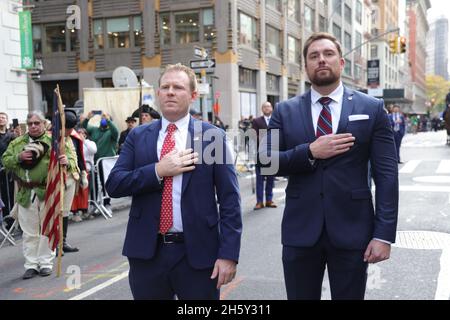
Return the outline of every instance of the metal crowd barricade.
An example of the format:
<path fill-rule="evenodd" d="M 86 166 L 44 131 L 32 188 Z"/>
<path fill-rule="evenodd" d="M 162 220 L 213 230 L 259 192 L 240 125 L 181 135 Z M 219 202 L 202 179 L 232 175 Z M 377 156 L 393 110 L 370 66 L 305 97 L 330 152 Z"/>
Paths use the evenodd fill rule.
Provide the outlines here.
<path fill-rule="evenodd" d="M 8 212 L 10 212 L 14 204 L 14 199 L 10 199 L 10 195 L 11 191 L 10 188 L 10 180 L 12 180 L 12 178 L 11 174 L 6 171 L 4 167 L 0 167 L 0 195 L 3 199 L 3 195 L 6 194 L 7 196 L 7 202 L 3 201 L 6 208 L 8 208 Z M 2 189 L 5 188 L 5 190 Z"/>
<path fill-rule="evenodd" d="M 0 244 L 0 248 L 2 248 L 6 241 L 9 241 L 14 247 L 16 244 L 15 240 L 12 234 L 18 226 L 18 220 L 16 219 L 15 218 L 13 223 L 9 228 L 9 229 L 5 226 L 4 222 L 5 218 L 10 217 L 10 216 L 3 218 L 1 215 L 0 220 L 0 233 L 4 238 Z M 13 219 L 12 216 L 11 219 Z"/>
<path fill-rule="evenodd" d="M 255 163 L 250 160 L 249 154 L 253 151 L 251 147 L 251 140 L 247 144 L 243 138 L 238 136 L 238 143 L 234 145 L 234 166 L 236 170 L 237 175 L 241 177 L 245 175 L 250 177 L 251 181 L 252 194 L 255 194 L 255 189 L 256 185 L 255 178 Z"/>
<path fill-rule="evenodd" d="M 94 170 L 95 175 L 91 175 L 91 181 L 94 191 L 95 199 L 90 199 L 89 203 L 93 205 L 103 216 L 106 219 L 112 218 L 112 213 L 105 207 L 104 202 L 105 199 L 110 199 L 106 191 L 104 184 L 108 177 L 110 172 L 113 167 L 119 156 L 115 156 L 113 157 L 103 157 L 98 159 L 95 165 Z"/>
<path fill-rule="evenodd" d="M 8 208 L 8 215 L 3 218 L 3 212 L 0 211 L 0 234 L 4 237 L 0 245 L 1 249 L 7 240 L 13 245 L 17 245 L 16 244 L 15 240 L 12 234 L 14 230 L 18 227 L 18 221 L 11 216 L 11 211 L 14 203 L 14 199 L 10 199 L 10 184 L 9 179 L 12 177 L 6 171 L 2 166 L 0 169 L 0 194 L 6 192 L 7 198 L 6 196 L 7 203 L 3 202 L 4 206 Z M 6 225 L 6 221 L 9 219 L 14 219 L 14 221 L 9 228 Z"/>

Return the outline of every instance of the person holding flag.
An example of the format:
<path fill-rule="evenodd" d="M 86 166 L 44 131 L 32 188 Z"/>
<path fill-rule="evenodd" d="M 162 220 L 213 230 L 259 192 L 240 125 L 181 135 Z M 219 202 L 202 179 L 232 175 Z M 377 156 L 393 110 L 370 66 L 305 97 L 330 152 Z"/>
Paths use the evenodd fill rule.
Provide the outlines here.
<path fill-rule="evenodd" d="M 48 247 L 48 237 L 41 235 L 41 228 L 44 216 L 44 199 L 46 190 L 47 176 L 47 171 L 49 166 L 51 143 L 51 136 L 45 131 L 45 117 L 40 111 L 33 111 L 28 114 L 27 119 L 28 132 L 12 141 L 3 155 L 2 161 L 6 169 L 12 172 L 18 185 L 17 199 L 18 205 L 18 219 L 20 226 L 23 231 L 23 254 L 25 258 L 25 262 L 24 266 L 26 270 L 22 279 L 29 279 L 38 275 L 47 276 L 52 273 L 53 262 L 55 255 L 53 251 Z"/>
<path fill-rule="evenodd" d="M 59 88 L 56 88 L 54 98 L 54 110 L 52 122 L 52 144 L 48 169 L 44 211 L 44 219 L 42 227 L 42 234 L 48 238 L 48 245 L 53 252 L 59 244 L 63 251 L 70 251 L 62 245 L 61 239 L 66 238 L 67 230 L 68 215 L 75 192 L 76 182 L 79 178 L 79 172 L 76 153 L 71 139 L 67 138 L 75 126 L 76 122 L 76 115 L 71 113 L 64 113 Z M 60 256 L 58 256 L 58 277 L 60 273 L 61 265 Z M 79 251 L 76 249 L 69 252 Z"/>
<path fill-rule="evenodd" d="M 80 163 L 78 157 L 74 141 L 71 137 L 78 121 L 76 113 L 70 110 L 64 110 L 65 120 L 65 138 L 66 158 L 64 163 L 60 161 L 60 164 L 64 165 L 66 170 L 65 183 L 63 217 L 63 253 L 74 252 L 78 252 L 79 249 L 70 245 L 67 241 L 67 237 L 69 217 L 69 213 L 71 210 L 74 198 L 76 194 L 78 186 L 81 181 L 81 170 L 80 166 L 84 166 L 84 159 L 80 159 Z M 82 144 L 79 148 L 81 155 L 82 153 Z M 82 185 L 87 187 L 87 181 Z"/>

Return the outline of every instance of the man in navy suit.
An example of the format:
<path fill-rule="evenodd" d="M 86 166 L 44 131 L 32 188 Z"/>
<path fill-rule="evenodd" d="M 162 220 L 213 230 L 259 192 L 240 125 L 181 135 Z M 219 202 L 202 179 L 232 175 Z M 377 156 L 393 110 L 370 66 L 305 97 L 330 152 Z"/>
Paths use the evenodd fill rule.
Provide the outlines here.
<path fill-rule="evenodd" d="M 390 123 L 394 133 L 394 138 L 397 154 L 398 163 L 402 163 L 400 160 L 400 152 L 401 142 L 405 133 L 406 123 L 404 115 L 400 112 L 400 108 L 398 105 L 394 105 L 389 116 Z"/>
<path fill-rule="evenodd" d="M 307 73 L 312 86 L 309 92 L 278 104 L 272 116 L 269 126 L 272 154 L 280 163 L 276 175 L 290 175 L 286 192 L 286 205 L 282 222 L 283 266 L 288 299 L 320 299 L 325 266 L 328 271 L 332 299 L 364 299 L 368 263 L 375 263 L 389 258 L 391 244 L 395 241 L 398 207 L 398 168 L 393 134 L 382 101 L 344 87 L 340 78 L 345 63 L 339 42 L 332 35 L 325 33 L 315 33 L 306 41 L 303 53 Z M 376 200 L 374 209 L 368 178 L 369 161 L 376 188 Z M 275 138 L 279 144 L 279 151 L 273 145 Z"/>
<path fill-rule="evenodd" d="M 256 167 L 255 165 L 256 181 L 256 192 L 257 202 L 253 210 L 258 210 L 264 208 L 264 207 L 275 208 L 277 207 L 273 200 L 274 176 L 265 176 L 261 175 L 261 165 L 259 161 L 259 157 L 257 155 Z M 270 102 L 265 102 L 262 106 L 263 115 L 252 120 L 252 128 L 256 133 L 257 148 L 259 149 L 259 143 L 265 136 L 267 132 L 268 126 L 273 110 L 273 108 Z M 266 182 L 265 191 L 266 202 L 264 206 L 263 200 L 264 196 L 264 181 Z"/>
<path fill-rule="evenodd" d="M 195 72 L 180 64 L 167 66 L 159 81 L 160 86 L 157 92 L 163 119 L 133 129 L 129 134 L 116 164 L 110 173 L 106 186 L 109 195 L 113 197 L 133 196 L 123 253 L 130 263 L 129 280 L 134 299 L 184 299 L 219 299 L 219 290 L 221 286 L 230 282 L 235 276 L 239 253 L 242 227 L 240 197 L 237 178 L 231 156 L 225 142 L 225 133 L 211 125 L 191 118 L 188 107 L 197 99 L 197 86 Z M 216 150 L 208 155 L 204 148 Z M 204 140 L 205 135 L 212 137 L 209 141 Z M 230 160 L 225 162 L 222 156 Z M 217 148 L 209 148 L 214 144 Z"/>

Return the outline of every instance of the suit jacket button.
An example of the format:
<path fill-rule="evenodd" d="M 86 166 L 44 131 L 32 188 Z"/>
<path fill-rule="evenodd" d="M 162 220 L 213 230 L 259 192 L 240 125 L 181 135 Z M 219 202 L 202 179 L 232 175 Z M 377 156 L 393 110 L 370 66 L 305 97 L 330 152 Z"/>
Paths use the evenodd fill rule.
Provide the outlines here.
<path fill-rule="evenodd" d="M 321 198 L 324 198 L 324 193 L 322 191 L 320 194 Z"/>

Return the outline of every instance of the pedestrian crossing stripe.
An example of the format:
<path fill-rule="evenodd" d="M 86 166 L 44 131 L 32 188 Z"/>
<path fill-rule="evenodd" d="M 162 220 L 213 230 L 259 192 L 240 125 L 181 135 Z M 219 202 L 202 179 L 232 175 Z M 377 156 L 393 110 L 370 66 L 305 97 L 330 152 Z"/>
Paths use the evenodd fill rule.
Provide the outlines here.
<path fill-rule="evenodd" d="M 450 160 L 441 160 L 438 169 L 436 170 L 436 174 L 449 174 L 450 172 Z"/>
<path fill-rule="evenodd" d="M 423 160 L 411 160 L 406 163 L 405 164 L 399 171 L 399 173 L 411 173 L 415 171 L 415 170 L 421 162 Z"/>
<path fill-rule="evenodd" d="M 416 170 L 426 162 L 431 162 L 438 163 L 437 168 L 436 166 L 435 174 L 450 174 L 450 160 L 408 160 L 410 161 L 406 161 L 404 165 L 400 168 L 399 169 L 399 174 L 411 174 L 415 172 Z"/>

